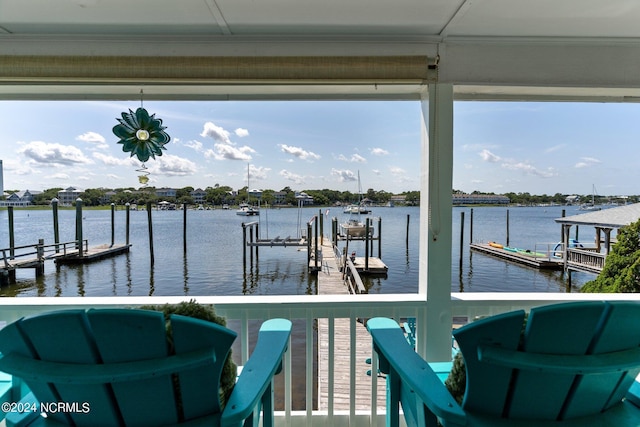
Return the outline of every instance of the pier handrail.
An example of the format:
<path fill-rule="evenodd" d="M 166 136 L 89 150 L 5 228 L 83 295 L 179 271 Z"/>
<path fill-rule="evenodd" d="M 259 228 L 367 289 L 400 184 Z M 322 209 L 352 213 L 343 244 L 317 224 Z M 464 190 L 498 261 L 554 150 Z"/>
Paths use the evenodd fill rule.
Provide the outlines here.
<path fill-rule="evenodd" d="M 34 244 L 4 248 L 0 249 L 1 250 L 5 268 L 9 268 L 8 261 L 13 260 L 17 258 L 21 258 L 25 257 L 39 254 L 39 248 L 44 247 L 39 243 Z M 34 251 L 23 252 L 16 255 L 15 250 L 19 250 L 28 249 L 33 247 Z M 9 255 L 7 257 L 7 251 L 9 251 Z"/>
<path fill-rule="evenodd" d="M 604 267 L 606 258 L 606 254 L 592 251 L 592 250 L 581 248 L 567 248 L 567 265 L 572 269 L 599 273 Z"/>
<path fill-rule="evenodd" d="M 348 256 L 344 258 L 345 260 L 343 276 L 346 283 L 349 289 L 352 294 L 359 294 L 366 293 L 366 288 L 363 283 L 361 278 L 354 264 Z"/>
<path fill-rule="evenodd" d="M 5 268 L 10 268 L 9 261 L 20 258 L 24 258 L 35 255 L 35 258 L 42 259 L 46 259 L 45 254 L 50 253 L 54 254 L 59 253 L 58 247 L 62 246 L 63 254 L 66 255 L 68 246 L 73 248 L 73 250 L 77 250 L 77 240 L 73 240 L 73 241 L 50 244 L 46 244 L 39 243 L 5 248 L 1 248 L 0 251 L 2 254 L 2 260 Z M 85 251 L 88 250 L 88 240 L 84 239 L 82 243 Z M 16 254 L 15 251 L 29 249 L 33 248 L 33 251 L 27 251 Z"/>

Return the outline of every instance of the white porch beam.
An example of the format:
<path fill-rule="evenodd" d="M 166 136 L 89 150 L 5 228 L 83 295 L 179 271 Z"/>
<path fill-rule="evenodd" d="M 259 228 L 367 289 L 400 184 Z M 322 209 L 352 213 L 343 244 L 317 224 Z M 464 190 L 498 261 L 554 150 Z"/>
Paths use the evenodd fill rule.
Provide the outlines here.
<path fill-rule="evenodd" d="M 452 226 L 452 201 L 453 139 L 453 86 L 449 84 L 433 84 L 428 86 L 428 94 L 422 98 L 422 148 L 420 224 L 420 252 L 419 293 L 426 297 L 427 306 L 425 323 L 418 326 L 418 331 L 426 331 L 418 339 L 418 352 L 430 361 L 449 361 L 451 357 L 451 333 L 452 323 L 451 300 Z"/>

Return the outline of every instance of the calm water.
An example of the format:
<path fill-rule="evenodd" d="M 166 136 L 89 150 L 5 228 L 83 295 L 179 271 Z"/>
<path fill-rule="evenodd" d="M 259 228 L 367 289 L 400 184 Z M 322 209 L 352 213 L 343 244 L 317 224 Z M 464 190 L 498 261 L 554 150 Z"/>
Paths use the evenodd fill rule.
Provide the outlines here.
<path fill-rule="evenodd" d="M 306 272 L 306 251 L 293 247 L 260 248 L 259 261 L 243 270 L 242 223 L 259 219 L 238 216 L 234 210 L 190 211 L 187 220 L 187 253 L 183 251 L 183 211 L 153 211 L 154 263 L 150 263 L 147 212 L 131 211 L 130 253 L 80 266 L 62 266 L 57 269 L 52 260 L 46 263 L 44 276 L 36 280 L 32 269 L 19 270 L 17 284 L 1 289 L 0 296 L 75 296 L 176 295 L 311 294 L 316 292 L 316 278 Z M 453 291 L 567 292 L 567 284 L 561 273 L 541 271 L 509 263 L 469 251 L 471 208 L 453 208 L 453 261 L 451 271 Z M 382 218 L 382 258 L 389 268 L 389 276 L 366 281 L 370 293 L 408 293 L 417 291 L 419 208 L 375 208 L 371 216 Z M 555 244 L 560 238 L 560 228 L 554 220 L 562 215 L 563 208 L 568 216 L 578 213 L 577 208 L 566 207 L 507 208 L 503 207 L 475 207 L 473 211 L 473 242 L 496 241 L 506 243 L 508 210 L 509 214 L 509 242 L 511 246 L 532 249 L 540 243 Z M 310 208 L 301 209 L 263 210 L 259 218 L 262 238 L 297 237 L 308 220 L 326 209 Z M 52 213 L 48 210 L 14 210 L 15 245 L 35 244 L 42 237 L 48 245 L 54 241 Z M 111 211 L 84 210 L 83 236 L 92 246 L 111 242 Z M 60 210 L 59 215 L 60 241 L 73 241 L 75 234 L 75 210 Z M 115 217 L 115 243 L 125 243 L 125 211 L 117 211 Z M 8 213 L 4 209 L 0 214 L 0 248 L 8 247 Z M 325 234 L 330 230 L 330 217 L 345 218 L 340 209 L 332 208 L 325 220 Z M 574 273 L 572 280 L 574 287 L 592 279 L 594 275 Z M 593 241 L 594 229 L 580 229 L 580 240 Z M 461 212 L 464 212 L 464 245 L 460 259 Z M 351 243 L 349 251 L 356 250 L 359 256 L 364 254 L 362 243 Z M 407 243 L 407 218 L 409 218 L 409 238 Z M 377 242 L 372 255 L 378 255 Z"/>

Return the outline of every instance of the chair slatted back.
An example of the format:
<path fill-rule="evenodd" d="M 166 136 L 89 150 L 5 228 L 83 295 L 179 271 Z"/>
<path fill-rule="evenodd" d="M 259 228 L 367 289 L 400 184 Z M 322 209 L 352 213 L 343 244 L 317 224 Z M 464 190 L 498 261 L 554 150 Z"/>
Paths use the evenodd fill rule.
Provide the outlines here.
<path fill-rule="evenodd" d="M 179 367 L 148 378 L 128 378 L 136 372 L 120 372 L 126 380 L 103 378 L 83 384 L 69 384 L 64 381 L 47 379 L 45 374 L 42 380 L 26 379 L 27 384 L 40 402 L 89 402 L 89 413 L 69 411 L 54 412 L 47 415 L 66 424 L 81 426 L 153 426 L 176 423 L 208 414 L 220 413 L 218 384 L 222 367 L 236 333 L 213 323 L 173 315 L 171 321 L 176 354 L 209 349 L 212 357 L 204 365 L 186 370 Z M 13 353 L 44 361 L 62 363 L 73 370 L 73 364 L 88 365 L 126 366 L 117 364 L 125 362 L 146 361 L 149 368 L 170 356 L 164 316 L 161 312 L 124 309 L 85 310 L 57 311 L 23 319 L 9 325 L 0 331 L 0 351 L 4 356 Z"/>
<path fill-rule="evenodd" d="M 506 418 L 527 419 L 561 420 L 598 413 L 620 402 L 639 371 L 638 367 L 613 373 L 576 374 L 548 372 L 534 364 L 526 369 L 515 369 L 509 366 L 484 362 L 478 355 L 480 346 L 495 346 L 537 355 L 561 355 L 566 362 L 579 364 L 581 359 L 572 356 L 594 355 L 636 348 L 640 345 L 640 304 L 627 302 L 582 302 L 547 306 L 532 309 L 524 328 L 525 316 L 523 310 L 476 321 L 456 331 L 454 335 L 464 356 L 467 372 L 467 387 L 463 404 L 465 410 Z"/>

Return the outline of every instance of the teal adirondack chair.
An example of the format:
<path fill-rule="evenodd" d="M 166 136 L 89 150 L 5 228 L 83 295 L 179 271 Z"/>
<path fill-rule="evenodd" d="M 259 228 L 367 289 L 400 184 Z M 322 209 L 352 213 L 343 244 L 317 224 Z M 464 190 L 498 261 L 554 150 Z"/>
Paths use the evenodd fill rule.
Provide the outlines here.
<path fill-rule="evenodd" d="M 281 369 L 283 356 L 289 341 L 292 322 L 282 319 L 271 319 L 262 324 L 254 351 L 242 371 L 225 408 L 221 408 L 219 386 L 221 371 L 236 333 L 217 324 L 184 316 L 173 315 L 170 319 L 174 354 L 169 354 L 165 320 L 162 312 L 133 309 L 93 309 L 56 311 L 18 320 L 0 330 L 0 370 L 23 380 L 31 391 L 14 409 L 26 409 L 21 415 L 10 411 L 6 419 L 7 425 L 54 426 L 63 425 L 88 426 L 159 426 L 168 425 L 201 426 L 237 426 L 250 423 L 257 424 L 262 407 L 264 426 L 273 426 L 273 403 L 272 378 Z M 41 408 L 48 409 L 47 418 L 40 416 Z"/>
<path fill-rule="evenodd" d="M 640 401 L 636 392 L 640 387 L 634 380 L 640 371 L 640 304 L 629 302 L 581 302 L 550 305 L 532 309 L 524 327 L 525 311 L 517 311 L 481 319 L 456 330 L 454 334 L 464 358 L 467 372 L 465 393 L 461 406 L 456 402 L 428 363 L 418 356 L 407 343 L 402 330 L 394 320 L 374 317 L 367 322 L 381 370 L 387 374 L 387 420 L 389 426 L 398 426 L 401 405 L 407 425 L 436 426 L 439 421 L 443 426 L 500 426 L 537 427 L 548 426 L 569 427 L 640 426 L 640 409 L 636 406 Z"/>

